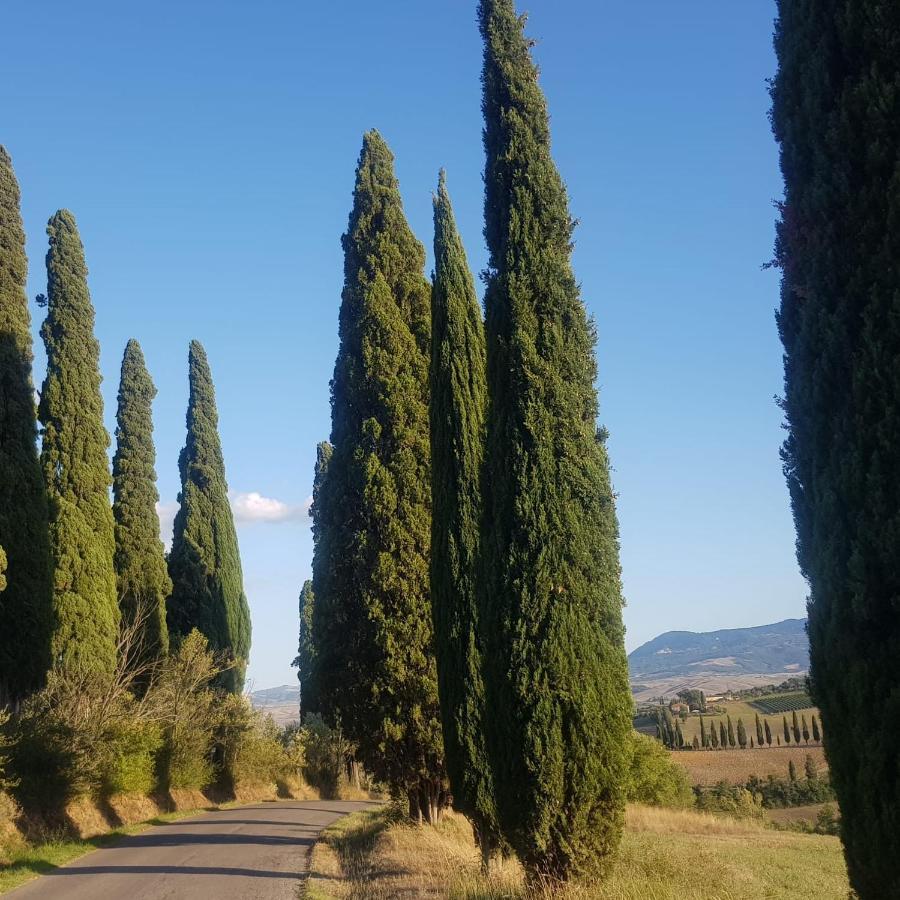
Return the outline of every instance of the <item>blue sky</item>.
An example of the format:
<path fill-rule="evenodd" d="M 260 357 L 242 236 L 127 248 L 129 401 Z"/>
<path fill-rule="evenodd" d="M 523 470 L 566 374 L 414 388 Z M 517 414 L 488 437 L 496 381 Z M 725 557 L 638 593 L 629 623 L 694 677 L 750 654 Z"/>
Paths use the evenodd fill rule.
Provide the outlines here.
<path fill-rule="evenodd" d="M 0 77 L 0 140 L 12 154 L 23 195 L 32 297 L 44 289 L 45 223 L 57 207 L 74 210 L 85 242 L 102 356 L 108 426 L 113 429 L 119 364 L 128 337 L 140 339 L 159 390 L 155 411 L 160 495 L 167 511 L 178 493 L 177 456 L 183 442 L 188 341 L 203 340 L 214 370 L 229 483 L 238 498 L 239 535 L 254 626 L 250 678 L 257 689 L 293 681 L 297 594 L 310 569 L 311 539 L 306 515 L 316 444 L 330 432 L 328 385 L 335 355 L 342 268 L 340 240 L 349 212 L 354 168 L 364 130 L 377 126 L 392 146 L 410 223 L 427 247 L 431 242 L 431 192 L 444 165 L 473 270 L 483 268 L 479 44 L 473 0 L 348 0 L 340 4 L 158 0 L 154 4 L 5 0 Z M 760 268 L 772 256 L 774 201 L 781 193 L 776 150 L 768 128 L 766 79 L 775 73 L 771 42 L 773 2 L 528 0 L 530 26 L 553 119 L 554 151 L 580 220 L 574 266 L 599 329 L 601 418 L 609 428 L 621 525 L 629 650 L 664 630 L 736 627 L 804 615 L 805 587 L 794 562 L 792 525 L 779 461 L 781 356 L 772 314 L 778 299 L 778 274 Z"/>

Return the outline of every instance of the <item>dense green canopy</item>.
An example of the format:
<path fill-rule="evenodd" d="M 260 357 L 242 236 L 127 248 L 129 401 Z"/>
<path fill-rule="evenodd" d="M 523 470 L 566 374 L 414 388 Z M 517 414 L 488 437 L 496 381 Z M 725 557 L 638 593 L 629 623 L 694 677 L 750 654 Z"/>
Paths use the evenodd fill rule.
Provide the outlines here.
<path fill-rule="evenodd" d="M 18 699 L 40 685 L 50 662 L 49 648 L 52 592 L 46 491 L 36 449 L 37 425 L 32 378 L 32 340 L 26 290 L 27 263 L 18 185 L 8 153 L 0 145 L 0 543 L 6 552 L 8 586 L 0 602 L 0 707 Z"/>
<path fill-rule="evenodd" d="M 852 886 L 862 900 L 900 896 L 900 827 L 900 770 L 897 763 L 897 735 L 900 724 L 900 557 L 900 316 L 900 181 L 897 162 L 900 157 L 900 6 L 880 0 L 779 0 L 775 42 L 779 68 L 772 90 L 772 123 L 780 148 L 785 194 L 775 256 L 784 276 L 778 324 L 784 347 L 785 377 L 784 409 L 790 431 L 782 453 L 796 522 L 798 559 L 810 586 L 809 615 L 812 687 L 821 713 L 831 778 L 841 804 L 841 831 Z"/>
<path fill-rule="evenodd" d="M 51 246 L 47 255 L 48 297 L 47 315 L 41 330 L 47 354 L 47 371 L 41 393 L 39 415 L 43 428 L 42 466 L 50 504 L 50 539 L 54 570 L 54 630 L 51 647 L 54 666 L 63 671 L 109 673 L 114 670 L 120 617 L 113 560 L 114 550 L 113 518 L 109 497 L 111 481 L 107 449 L 110 443 L 103 419 L 103 400 L 100 392 L 99 347 L 93 331 L 95 315 L 88 288 L 83 248 L 73 214 L 63 209 L 50 218 L 47 230 Z"/>
<path fill-rule="evenodd" d="M 379 133 L 366 133 L 359 161 L 349 228 L 344 237 L 345 279 L 340 315 L 340 344 L 332 385 L 332 455 L 316 514 L 317 538 L 321 546 L 314 573 L 317 616 L 314 629 L 320 702 L 324 713 L 334 722 L 340 720 L 370 771 L 396 789 L 406 791 L 427 816 L 436 815 L 444 779 L 429 589 L 429 562 L 431 513 L 428 396 L 428 362 L 430 347 L 430 288 L 423 274 L 425 253 L 406 223 L 390 151 Z"/>
<path fill-rule="evenodd" d="M 190 391 L 187 415 L 187 440 L 179 458 L 181 480 L 180 507 L 175 519 L 173 542 L 169 560 L 169 573 L 173 586 L 167 609 L 168 628 L 173 639 L 182 640 L 195 628 L 206 637 L 212 649 L 231 656 L 235 665 L 220 677 L 221 685 L 234 693 L 242 692 L 251 639 L 250 613 L 244 590 L 238 543 L 228 493 L 223 456 L 218 431 L 218 416 L 212 379 L 205 351 L 199 342 L 192 341 L 189 353 L 189 373 Z"/>
<path fill-rule="evenodd" d="M 431 381 L 432 523 L 431 591 L 439 688 L 446 759 L 455 807 L 472 819 L 486 855 L 498 842 L 492 776 L 484 742 L 484 697 L 476 583 L 478 569 L 482 507 L 481 488 L 486 398 L 484 329 L 478 300 L 442 172 L 434 205 L 435 237 L 435 267 L 432 301 Z"/>
<path fill-rule="evenodd" d="M 115 563 L 120 607 L 126 622 L 139 626 L 134 651 L 135 660 L 144 661 L 167 654 L 169 645 L 165 605 L 172 586 L 168 574 L 156 505 L 159 499 L 156 482 L 152 416 L 152 402 L 157 392 L 146 367 L 142 350 L 137 340 L 129 340 L 122 361 L 117 417 L 117 449 L 113 461 L 113 511 L 115 523 Z"/>
<path fill-rule="evenodd" d="M 573 224 L 566 191 L 552 158 L 547 108 L 524 31 L 511 0 L 482 0 L 478 14 L 485 45 L 483 76 L 486 238 L 490 255 L 485 303 L 489 397 L 487 424 L 482 622 L 486 637 L 487 726 L 501 826 L 533 877 L 563 879 L 576 875 L 598 877 L 607 871 L 621 835 L 632 706 L 625 658 L 617 523 L 605 444 L 596 428 L 598 404 L 595 388 L 594 329 L 587 316 L 571 266 Z"/>

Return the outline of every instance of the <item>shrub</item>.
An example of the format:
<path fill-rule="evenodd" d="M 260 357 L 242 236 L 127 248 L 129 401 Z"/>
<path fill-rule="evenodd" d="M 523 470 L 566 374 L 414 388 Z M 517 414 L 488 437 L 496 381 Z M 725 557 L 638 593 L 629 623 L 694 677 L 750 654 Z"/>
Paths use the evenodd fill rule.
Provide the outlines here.
<path fill-rule="evenodd" d="M 220 720 L 217 730 L 216 741 L 222 763 L 223 782 L 232 790 L 241 785 L 277 784 L 300 772 L 291 772 L 293 761 L 281 739 L 281 732 L 271 718 L 253 709 L 246 698 L 234 695 L 225 696 L 219 710 Z"/>
<path fill-rule="evenodd" d="M 310 714 L 305 717 L 301 733 L 306 763 L 305 773 L 307 781 L 318 790 L 323 798 L 330 799 L 337 798 L 346 779 L 347 762 L 352 755 L 352 746 L 343 736 L 341 730 L 330 728 L 318 714 Z"/>
<path fill-rule="evenodd" d="M 713 788 L 695 787 L 696 807 L 700 810 L 717 813 L 722 813 L 737 818 L 745 818 L 760 819 L 764 817 L 762 797 L 741 786 L 734 786 L 724 781 L 720 781 Z"/>
<path fill-rule="evenodd" d="M 659 742 L 645 735 L 632 731 L 631 740 L 631 757 L 627 793 L 627 801 L 657 806 L 687 807 L 691 805 L 693 798 L 691 787 L 684 769 L 672 760 L 669 754 Z"/>

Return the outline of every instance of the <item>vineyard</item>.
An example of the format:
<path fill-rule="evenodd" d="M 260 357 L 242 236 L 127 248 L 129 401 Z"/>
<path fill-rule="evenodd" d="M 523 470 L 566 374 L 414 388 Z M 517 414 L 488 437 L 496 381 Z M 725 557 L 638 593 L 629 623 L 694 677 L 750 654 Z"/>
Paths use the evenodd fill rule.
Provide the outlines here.
<path fill-rule="evenodd" d="M 810 696 L 805 692 L 795 692 L 786 694 L 766 696 L 748 702 L 751 707 L 764 715 L 782 715 L 786 713 L 808 709 L 813 706 Z"/>

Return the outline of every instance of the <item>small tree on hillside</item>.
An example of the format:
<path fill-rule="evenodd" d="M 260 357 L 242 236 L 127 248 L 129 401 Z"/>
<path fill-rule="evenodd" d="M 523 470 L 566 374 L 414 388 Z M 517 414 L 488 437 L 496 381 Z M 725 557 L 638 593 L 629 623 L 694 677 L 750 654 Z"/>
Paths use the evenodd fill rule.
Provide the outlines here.
<path fill-rule="evenodd" d="M 737 725 L 737 739 L 741 749 L 746 749 L 748 741 L 745 727 L 741 718 L 739 718 Z"/>
<path fill-rule="evenodd" d="M 756 742 L 758 746 L 762 746 L 764 742 L 764 737 L 762 723 L 758 714 L 757 713 L 755 717 L 756 735 Z"/>
<path fill-rule="evenodd" d="M 814 714 L 812 717 L 812 737 L 815 742 L 820 742 L 821 738 L 821 734 L 817 717 Z"/>
<path fill-rule="evenodd" d="M 768 721 L 765 721 L 764 726 L 765 737 L 765 741 L 768 746 L 772 746 L 772 735 L 770 726 Z"/>
<path fill-rule="evenodd" d="M 816 762 L 811 754 L 807 754 L 805 760 L 805 774 L 808 781 L 816 781 L 818 778 L 818 771 Z"/>
<path fill-rule="evenodd" d="M 797 773 L 795 764 L 793 760 L 789 760 L 788 769 L 788 775 L 790 782 L 797 782 Z"/>
<path fill-rule="evenodd" d="M 700 729 L 701 745 L 705 750 L 708 746 L 708 738 L 704 720 L 702 714 L 700 717 Z"/>
<path fill-rule="evenodd" d="M 790 744 L 791 736 L 790 730 L 786 716 L 783 716 L 783 724 L 784 740 L 785 744 Z"/>
<path fill-rule="evenodd" d="M 709 738 L 708 738 L 710 746 L 714 749 L 718 749 L 719 745 L 719 739 L 717 730 L 715 722 L 713 722 L 710 728 L 709 733 Z"/>
<path fill-rule="evenodd" d="M 732 721 L 729 714 L 727 717 L 727 733 L 728 745 L 731 749 L 736 747 L 735 733 Z"/>
<path fill-rule="evenodd" d="M 800 744 L 801 736 L 801 731 L 796 710 L 792 714 L 792 733 L 795 744 Z"/>
<path fill-rule="evenodd" d="M 719 732 L 720 744 L 723 750 L 728 747 L 728 735 L 726 729 L 725 723 L 721 720 L 719 723 Z"/>
<path fill-rule="evenodd" d="M 810 732 L 806 717 L 803 714 L 801 721 L 802 735 L 805 743 L 808 745 L 810 738 Z"/>

